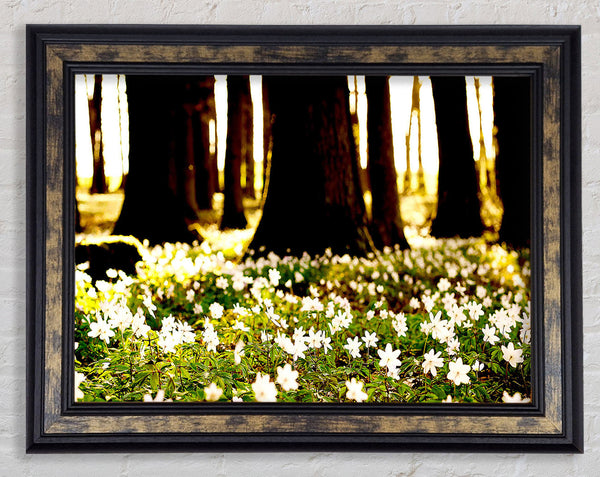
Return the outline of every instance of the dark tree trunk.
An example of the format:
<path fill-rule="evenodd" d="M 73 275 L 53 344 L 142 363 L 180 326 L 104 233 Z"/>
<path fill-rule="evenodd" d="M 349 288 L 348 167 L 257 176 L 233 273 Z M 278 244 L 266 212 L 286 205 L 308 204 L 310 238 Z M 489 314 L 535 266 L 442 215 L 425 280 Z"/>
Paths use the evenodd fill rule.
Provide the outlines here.
<path fill-rule="evenodd" d="M 266 192 L 269 179 L 270 169 L 270 164 L 272 149 L 272 116 L 269 104 L 269 97 L 266 83 L 263 76 L 262 83 L 262 96 L 263 118 L 263 180 L 262 197 L 264 198 Z"/>
<path fill-rule="evenodd" d="M 417 182 L 417 191 L 422 193 L 425 189 L 424 172 L 422 161 L 422 139 L 423 139 L 421 118 L 420 103 L 420 97 L 421 83 L 418 76 L 414 76 L 413 81 L 412 99 L 411 118 L 413 113 L 416 113 L 418 136 L 418 159 Z"/>
<path fill-rule="evenodd" d="M 368 103 L 367 123 L 368 145 L 368 170 L 371 187 L 372 203 L 372 220 L 370 230 L 375 246 L 379 248 L 398 245 L 402 248 L 408 248 L 408 244 L 404 236 L 403 225 L 401 218 L 396 169 L 394 161 L 391 117 L 390 96 L 388 78 L 383 76 L 366 76 L 366 91 Z"/>
<path fill-rule="evenodd" d="M 187 207 L 186 194 L 181 191 L 175 191 L 170 187 L 169 178 L 173 171 L 171 166 L 176 162 L 172 156 L 173 144 L 177 142 L 173 135 L 173 121 L 174 111 L 181 106 L 181 80 L 176 77 L 144 76 L 129 75 L 127 79 L 130 131 L 130 170 L 125 190 L 125 198 L 122 210 L 113 233 L 119 235 L 132 235 L 142 240 L 147 239 L 153 244 L 167 242 L 186 242 L 190 243 L 199 237 L 188 229 L 185 213 Z"/>
<path fill-rule="evenodd" d="M 244 214 L 243 197 L 241 182 L 241 173 L 242 163 L 245 157 L 245 141 L 246 137 L 244 129 L 243 106 L 243 96 L 248 80 L 248 76 L 227 76 L 228 96 L 228 121 L 224 176 L 224 208 L 220 228 L 222 230 L 235 228 L 242 229 L 248 225 Z"/>
<path fill-rule="evenodd" d="M 254 181 L 254 150 L 253 146 L 254 136 L 253 113 L 253 105 L 251 96 L 249 76 L 248 80 L 244 82 L 244 87 L 242 93 L 242 125 L 244 134 L 243 141 L 243 150 L 244 154 L 243 161 L 245 181 L 243 192 L 245 197 L 255 198 Z"/>
<path fill-rule="evenodd" d="M 216 154 L 210 152 L 210 121 L 213 120 L 216 128 L 216 115 L 214 93 L 214 76 L 208 76 L 199 78 L 197 83 L 198 89 L 197 96 L 196 110 L 192 117 L 192 125 L 194 141 L 193 145 L 195 160 L 196 199 L 199 209 L 212 209 L 212 197 L 218 188 L 218 172 L 216 162 Z"/>
<path fill-rule="evenodd" d="M 191 222 L 197 220 L 199 211 L 196 199 L 196 182 L 194 148 L 194 142 L 195 138 L 193 124 L 193 118 L 195 111 L 195 105 L 191 103 L 182 101 L 181 106 L 172 112 L 171 133 L 173 140 L 171 143 L 171 156 L 175 165 L 170 170 L 173 185 L 172 187 L 176 195 L 182 195 L 183 200 L 181 202 L 184 208 L 184 215 L 186 219 Z"/>
<path fill-rule="evenodd" d="M 261 220 L 250 248 L 284 254 L 300 255 L 305 251 L 311 254 L 320 254 L 330 247 L 333 253 L 348 253 L 363 255 L 373 250 L 372 240 L 368 231 L 365 208 L 358 173 L 358 163 L 351 128 L 346 77 L 263 77 L 269 96 L 270 108 L 273 114 L 272 137 L 273 144 L 270 180 Z"/>
<path fill-rule="evenodd" d="M 107 188 L 104 167 L 103 148 L 101 126 L 101 109 L 102 101 L 101 97 L 102 81 L 102 75 L 94 75 L 94 86 L 92 99 L 88 101 L 90 121 L 90 128 L 93 156 L 94 163 L 92 184 L 90 193 L 103 193 L 107 192 Z"/>
<path fill-rule="evenodd" d="M 480 202 L 477 194 L 478 184 L 473 155 L 472 145 L 469 133 L 466 97 L 466 85 L 464 77 L 431 77 L 436 117 L 439 153 L 438 198 L 437 213 L 431 228 L 431 235 L 435 237 L 463 237 L 480 236 L 484 230 L 480 214 Z"/>
<path fill-rule="evenodd" d="M 496 159 L 496 169 L 499 195 L 504 207 L 504 212 L 499 233 L 499 240 L 513 247 L 530 247 L 530 177 L 531 155 L 531 108 L 530 79 L 525 77 L 494 77 L 494 101 L 495 123 L 497 130 L 496 137 L 498 148 Z"/>
<path fill-rule="evenodd" d="M 75 201 L 75 232 L 78 233 L 84 232 L 81 223 L 81 217 L 77 201 Z"/>

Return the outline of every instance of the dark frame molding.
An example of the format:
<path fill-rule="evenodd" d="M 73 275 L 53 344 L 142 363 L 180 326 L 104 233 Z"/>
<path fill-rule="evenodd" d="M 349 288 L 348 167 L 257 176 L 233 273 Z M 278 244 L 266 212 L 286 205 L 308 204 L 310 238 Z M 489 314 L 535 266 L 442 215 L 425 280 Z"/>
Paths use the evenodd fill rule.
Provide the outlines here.
<path fill-rule="evenodd" d="M 582 306 L 581 265 L 581 167 L 580 26 L 328 26 L 312 27 L 257 26 L 27 25 L 27 452 L 136 451 L 290 451 L 294 450 L 429 451 L 583 452 Z M 74 404 L 73 361 L 74 215 L 66 212 L 75 208 L 73 79 L 76 72 L 143 74 L 234 74 L 296 74 L 404 74 L 525 75 L 533 79 L 532 230 L 532 403 L 526 405 L 424 404 L 414 405 L 268 404 L 146 403 Z"/>

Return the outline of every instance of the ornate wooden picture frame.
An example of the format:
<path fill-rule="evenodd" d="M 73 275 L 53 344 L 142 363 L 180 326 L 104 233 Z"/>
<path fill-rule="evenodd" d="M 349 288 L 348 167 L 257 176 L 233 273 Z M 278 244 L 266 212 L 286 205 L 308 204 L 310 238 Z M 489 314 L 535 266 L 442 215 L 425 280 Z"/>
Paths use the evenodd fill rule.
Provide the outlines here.
<path fill-rule="evenodd" d="M 580 28 L 575 26 L 370 26 L 321 27 L 245 26 L 54 26 L 28 25 L 27 34 L 27 452 L 107 451 L 320 450 L 583 452 L 580 122 Z M 140 73 L 149 74 L 311 74 L 512 75 L 532 78 L 532 147 L 531 190 L 532 402 L 527 404 L 481 405 L 475 404 L 343 404 L 193 403 L 75 403 L 73 370 L 74 218 L 75 188 L 73 97 L 75 75 L 85 73 Z"/>

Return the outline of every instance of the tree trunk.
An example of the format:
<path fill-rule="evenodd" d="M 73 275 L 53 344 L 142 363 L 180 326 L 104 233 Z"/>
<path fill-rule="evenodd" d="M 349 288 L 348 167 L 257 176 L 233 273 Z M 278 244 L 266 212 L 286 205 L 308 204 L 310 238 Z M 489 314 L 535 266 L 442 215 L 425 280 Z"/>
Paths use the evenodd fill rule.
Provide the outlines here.
<path fill-rule="evenodd" d="M 90 124 L 90 130 L 94 163 L 92 184 L 90 193 L 103 193 L 107 192 L 106 177 L 105 178 L 103 151 L 101 123 L 101 109 L 102 101 L 101 97 L 102 89 L 102 75 L 94 75 L 94 86 L 92 99 L 88 101 L 89 106 Z"/>
<path fill-rule="evenodd" d="M 421 193 L 425 193 L 424 171 L 422 161 L 422 142 L 423 138 L 422 129 L 420 105 L 420 97 L 421 83 L 418 76 L 414 76 L 413 81 L 412 99 L 411 118 L 414 111 L 417 119 L 418 139 L 418 159 L 417 182 L 417 191 Z"/>
<path fill-rule="evenodd" d="M 174 111 L 181 106 L 181 80 L 176 77 L 146 76 L 127 75 L 130 133 L 130 170 L 125 190 L 125 198 L 120 216 L 112 233 L 119 235 L 132 235 L 141 240 L 147 239 L 153 244 L 168 242 L 191 242 L 199 237 L 189 230 L 185 215 L 187 205 L 185 192 L 173 190 L 169 184 L 169 178 L 175 161 L 172 156 L 174 139 L 172 127 Z M 175 171 L 181 175 L 185 171 Z"/>
<path fill-rule="evenodd" d="M 408 248 L 408 244 L 404 236 L 403 225 L 401 218 L 396 169 L 394 161 L 391 117 L 390 96 L 388 77 L 380 76 L 366 76 L 366 91 L 368 103 L 367 122 L 368 144 L 368 170 L 371 187 L 372 203 L 372 218 L 370 230 L 374 245 L 380 247 L 398 245 L 402 248 Z"/>
<path fill-rule="evenodd" d="M 264 201 L 268 183 L 270 171 L 270 164 L 272 149 L 272 116 L 269 104 L 267 85 L 263 76 L 262 85 L 262 96 L 263 118 L 263 177 L 262 198 Z"/>
<path fill-rule="evenodd" d="M 438 196 L 437 213 L 431 228 L 431 235 L 435 237 L 463 237 L 480 236 L 484 230 L 480 214 L 480 202 L 477 194 L 478 185 L 468 124 L 466 96 L 466 85 L 464 77 L 431 77 L 436 117 L 439 153 Z"/>
<path fill-rule="evenodd" d="M 304 252 L 320 254 L 330 247 L 333 253 L 347 253 L 363 255 L 373 250 L 372 240 L 368 231 L 364 201 L 358 175 L 358 162 L 351 129 L 347 80 L 341 77 L 263 77 L 269 96 L 268 101 L 273 114 L 272 135 L 272 160 L 269 184 L 262 217 L 250 248 L 257 250 L 264 249 L 279 254 L 300 255 Z"/>
<path fill-rule="evenodd" d="M 192 116 L 192 125 L 194 141 L 195 170 L 196 190 L 196 199 L 199 209 L 211 209 L 213 196 L 218 187 L 218 173 L 216 163 L 216 154 L 212 154 L 210 150 L 210 120 L 215 121 L 216 128 L 216 115 L 214 93 L 214 83 L 215 81 L 213 76 L 200 77 L 197 83 L 198 90 L 197 95 L 196 111 Z"/>
<path fill-rule="evenodd" d="M 245 182 L 243 193 L 245 197 L 255 198 L 254 181 L 254 150 L 253 146 L 254 138 L 253 111 L 253 105 L 251 95 L 249 77 L 244 77 L 249 79 L 244 82 L 242 94 L 242 125 L 244 134 L 243 141 L 243 146 L 244 155 L 243 159 Z"/>
<path fill-rule="evenodd" d="M 530 80 L 526 77 L 494 77 L 494 101 L 495 123 L 497 130 L 496 138 L 498 147 L 496 159 L 496 167 L 498 186 L 498 192 L 504 208 L 504 212 L 499 233 L 499 240 L 513 247 L 530 247 L 530 178 L 531 156 L 531 107 Z"/>
<path fill-rule="evenodd" d="M 244 129 L 243 106 L 244 91 L 249 80 L 247 76 L 227 76 L 228 96 L 228 122 L 224 177 L 224 209 L 220 226 L 221 230 L 230 229 L 243 229 L 248 225 L 244 213 L 241 174 L 242 163 L 245 157 L 245 141 L 246 137 Z"/>

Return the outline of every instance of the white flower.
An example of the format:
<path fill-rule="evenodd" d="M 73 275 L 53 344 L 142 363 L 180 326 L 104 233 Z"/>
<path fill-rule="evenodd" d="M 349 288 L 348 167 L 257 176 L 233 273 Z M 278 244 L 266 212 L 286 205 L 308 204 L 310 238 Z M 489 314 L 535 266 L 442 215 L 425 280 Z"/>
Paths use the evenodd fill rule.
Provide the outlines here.
<path fill-rule="evenodd" d="M 406 333 L 408 330 L 406 318 L 403 315 L 403 313 L 400 313 L 397 317 L 392 320 L 392 326 L 396 332 L 398 337 L 401 337 L 406 336 Z"/>
<path fill-rule="evenodd" d="M 107 321 L 99 317 L 96 322 L 90 323 L 90 330 L 87 335 L 92 338 L 97 337 L 109 344 L 110 338 L 114 336 L 115 332 L 111 328 Z"/>
<path fill-rule="evenodd" d="M 238 315 L 241 316 L 247 316 L 250 314 L 249 310 L 239 305 L 239 303 L 236 303 L 233 308 L 232 311 Z"/>
<path fill-rule="evenodd" d="M 281 278 L 281 276 L 280 272 L 276 269 L 270 269 L 268 272 L 269 280 L 270 284 L 275 287 L 279 285 L 279 281 Z"/>
<path fill-rule="evenodd" d="M 466 374 L 472 369 L 468 364 L 463 364 L 462 359 L 463 358 L 459 358 L 455 361 L 449 363 L 449 371 L 446 377 L 457 385 L 470 383 L 470 377 Z"/>
<path fill-rule="evenodd" d="M 218 387 L 215 383 L 211 383 L 208 387 L 204 388 L 205 396 L 206 400 L 209 401 L 216 401 L 220 398 L 223 393 L 223 390 Z"/>
<path fill-rule="evenodd" d="M 250 328 L 243 323 L 242 321 L 236 320 L 233 326 L 232 325 L 232 329 L 236 330 L 245 331 L 245 332 L 250 331 Z"/>
<path fill-rule="evenodd" d="M 243 341 L 243 340 L 240 339 L 237 343 L 234 350 L 234 360 L 235 364 L 239 364 L 241 363 L 241 359 L 244 355 L 245 354 L 243 350 L 245 345 Z"/>
<path fill-rule="evenodd" d="M 431 312 L 432 309 L 435 304 L 435 302 L 432 297 L 428 296 L 429 295 L 425 295 L 422 297 L 422 301 L 425 308 L 427 312 Z"/>
<path fill-rule="evenodd" d="M 437 368 L 443 366 L 443 358 L 441 358 L 441 351 L 435 352 L 432 348 L 429 352 L 424 355 L 424 360 L 422 364 L 423 369 L 425 374 L 429 373 L 433 376 L 437 376 Z"/>
<path fill-rule="evenodd" d="M 304 351 L 305 351 L 309 348 L 308 347 L 305 342 L 304 339 L 296 339 L 293 344 L 293 348 L 291 353 L 294 361 L 295 361 L 299 358 L 305 358 Z"/>
<path fill-rule="evenodd" d="M 319 330 L 315 332 L 313 327 L 311 327 L 308 332 L 308 336 L 307 341 L 308 346 L 314 349 L 319 349 L 322 345 L 322 341 L 324 337 L 324 333 L 320 330 Z"/>
<path fill-rule="evenodd" d="M 351 400 L 354 400 L 358 402 L 362 402 L 368 398 L 368 394 L 364 392 L 362 388 L 364 383 L 360 381 L 358 381 L 353 377 L 350 381 L 346 381 L 346 389 L 347 387 L 346 397 Z"/>
<path fill-rule="evenodd" d="M 277 366 L 277 373 L 278 373 L 276 381 L 286 391 L 298 389 L 298 384 L 296 380 L 299 374 L 298 371 L 292 370 L 291 364 L 287 363 L 282 367 Z"/>
<path fill-rule="evenodd" d="M 152 300 L 151 295 L 144 295 L 143 300 L 143 304 L 151 315 L 151 316 L 155 317 L 154 312 L 157 308 L 156 305 L 153 304 Z"/>
<path fill-rule="evenodd" d="M 485 365 L 477 360 L 473 363 L 472 367 L 473 371 L 480 371 L 484 369 Z"/>
<path fill-rule="evenodd" d="M 449 289 L 451 284 L 450 283 L 446 278 L 441 278 L 438 283 L 438 289 L 440 292 L 444 292 L 448 290 Z"/>
<path fill-rule="evenodd" d="M 84 399 L 84 395 L 83 391 L 79 388 L 81 383 L 86 379 L 85 375 L 83 373 L 75 372 L 75 377 L 74 381 L 75 381 L 74 385 L 75 391 L 75 401 L 77 401 L 81 399 Z"/>
<path fill-rule="evenodd" d="M 186 293 L 186 300 L 191 303 L 192 302 L 193 302 L 195 297 L 195 293 L 193 289 L 189 289 Z"/>
<path fill-rule="evenodd" d="M 503 355 L 503 359 L 508 362 L 511 366 L 516 368 L 517 364 L 522 363 L 524 360 L 522 356 L 523 349 L 514 349 L 514 345 L 511 341 L 507 346 L 502 345 L 501 348 Z"/>
<path fill-rule="evenodd" d="M 222 289 L 224 290 L 228 288 L 229 284 L 229 283 L 226 277 L 220 276 L 216 279 L 215 284 L 215 286 L 220 289 Z"/>
<path fill-rule="evenodd" d="M 131 324 L 131 328 L 137 338 L 146 337 L 151 328 L 145 322 L 145 317 L 140 313 L 136 313 L 133 317 L 132 323 Z"/>
<path fill-rule="evenodd" d="M 492 326 L 491 328 L 488 323 L 482 330 L 484 335 L 483 340 L 490 343 L 492 345 L 493 345 L 500 340 L 499 339 L 496 335 L 496 328 Z"/>
<path fill-rule="evenodd" d="M 216 302 L 213 302 L 209 307 L 209 311 L 213 319 L 220 319 L 223 315 L 224 307 L 220 304 Z"/>
<path fill-rule="evenodd" d="M 347 339 L 347 344 L 342 346 L 349 352 L 349 354 L 354 358 L 358 358 L 361 356 L 360 351 L 361 344 L 359 339 L 360 338 L 356 337 L 354 339 L 348 338 Z"/>
<path fill-rule="evenodd" d="M 506 403 L 527 403 L 531 402 L 531 398 L 522 398 L 521 394 L 517 391 L 513 396 L 509 395 L 507 391 L 503 391 L 502 401 Z"/>
<path fill-rule="evenodd" d="M 276 326 L 281 327 L 282 325 L 280 321 L 280 316 L 274 312 L 274 311 L 273 307 L 267 307 L 265 311 L 265 313 L 267 316 Z"/>
<path fill-rule="evenodd" d="M 380 358 L 379 367 L 388 367 L 388 370 L 392 370 L 396 368 L 401 365 L 401 361 L 397 358 L 400 354 L 400 350 L 392 350 L 392 347 L 390 343 L 388 343 L 384 351 L 378 349 L 378 354 Z"/>
<path fill-rule="evenodd" d="M 378 340 L 378 338 L 375 332 L 371 333 L 367 330 L 365 330 L 365 334 L 362 338 L 367 348 L 372 347 L 376 347 L 376 343 Z"/>
<path fill-rule="evenodd" d="M 262 375 L 261 373 L 257 373 L 255 382 L 251 386 L 253 391 L 255 395 L 256 400 L 260 402 L 276 402 L 277 398 L 277 391 L 275 383 L 271 382 L 269 374 Z"/>
<path fill-rule="evenodd" d="M 458 350 L 460 346 L 460 341 L 456 338 L 449 338 L 447 341 L 447 346 L 446 350 L 449 355 L 455 355 Z"/>
<path fill-rule="evenodd" d="M 331 342 L 331 337 L 324 337 L 322 341 L 323 345 L 324 353 L 327 354 L 327 351 L 332 349 Z"/>
<path fill-rule="evenodd" d="M 202 333 L 204 342 L 207 346 L 207 351 L 216 351 L 216 347 L 217 347 L 219 343 L 219 339 L 217 333 L 214 329 L 212 325 L 209 324 Z"/>
<path fill-rule="evenodd" d="M 164 397 L 164 390 L 160 389 L 159 389 L 156 394 L 154 400 L 150 394 L 145 394 L 143 397 L 143 401 L 146 402 L 172 402 L 172 399 L 169 399 L 165 400 Z"/>

